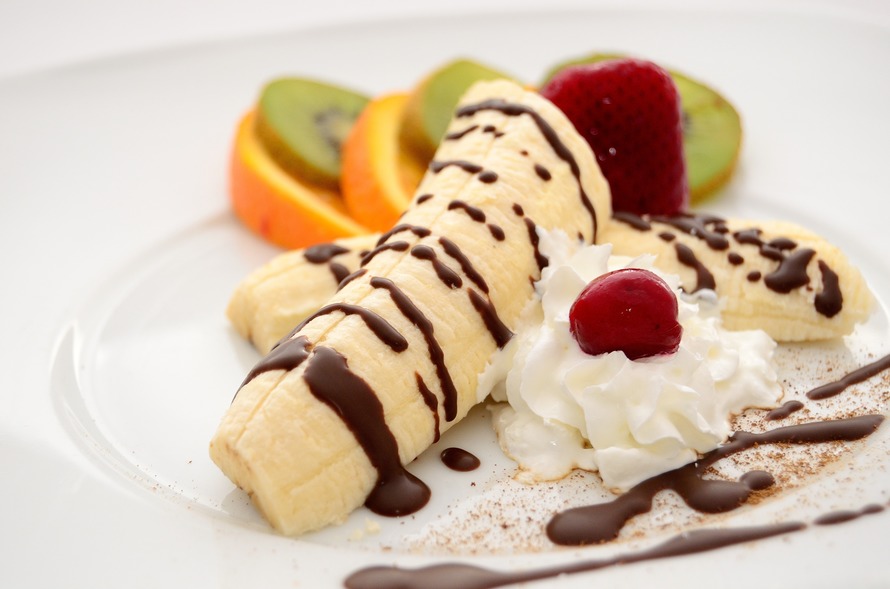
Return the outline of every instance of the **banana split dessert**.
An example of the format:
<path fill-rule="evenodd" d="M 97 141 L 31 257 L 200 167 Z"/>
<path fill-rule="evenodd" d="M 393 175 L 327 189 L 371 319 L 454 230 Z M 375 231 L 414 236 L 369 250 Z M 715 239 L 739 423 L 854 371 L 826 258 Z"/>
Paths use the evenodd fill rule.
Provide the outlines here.
<path fill-rule="evenodd" d="M 212 459 L 278 531 L 293 536 L 339 523 L 361 505 L 385 517 L 419 512 L 435 491 L 404 468 L 479 404 L 488 406 L 501 448 L 517 465 L 516 479 L 528 483 L 563 479 L 578 470 L 597 473 L 615 499 L 554 514 L 544 531 L 552 544 L 581 545 L 612 541 L 632 518 L 651 509 L 654 495 L 669 488 L 702 513 L 722 513 L 743 506 L 752 495 L 777 483 L 767 471 L 754 469 L 731 481 L 705 476 L 709 467 L 759 445 L 855 441 L 873 434 L 885 418 L 878 412 L 748 432 L 733 430 L 734 418 L 754 409 L 776 420 L 802 408 L 787 401 L 773 358 L 781 343 L 839 340 L 869 318 L 876 303 L 863 277 L 842 252 L 823 238 L 793 223 L 734 219 L 689 211 L 689 199 L 726 181 L 738 152 L 713 147 L 721 162 L 716 171 L 692 174 L 689 141 L 684 142 L 684 116 L 701 90 L 687 79 L 640 60 L 596 56 L 550 75 L 540 91 L 529 90 L 495 71 L 459 61 L 466 84 L 447 106 L 448 120 L 429 108 L 430 87 L 455 77 L 454 68 L 430 77 L 413 96 L 393 95 L 364 102 L 343 148 L 343 178 L 349 166 L 363 173 L 342 184 L 345 207 L 309 191 L 304 178 L 268 176 L 262 192 L 241 182 L 248 171 L 236 148 L 232 195 L 242 219 L 261 234 L 290 215 L 318 218 L 340 228 L 308 243 L 299 238 L 273 241 L 291 248 L 245 278 L 233 294 L 227 312 L 234 329 L 265 355 L 245 378 L 209 446 Z M 362 570 L 345 581 L 348 588 L 423 587 L 450 574 L 479 589 L 612 565 L 617 559 L 525 576 L 500 574 L 458 564 L 409 572 L 385 567 Z M 627 562 L 687 553 L 803 529 L 798 523 L 685 538 L 678 543 L 624 558 Z M 882 358 L 811 396 L 832 396 L 889 368 Z M 422 178 L 398 147 L 407 143 L 424 156 Z M 278 202 L 286 192 L 294 208 L 279 217 L 259 199 Z M 613 96 L 629 96 L 606 116 L 590 104 L 610 105 Z M 393 131 L 392 120 L 412 120 L 409 133 Z M 612 93 L 630 78 L 633 88 Z M 737 128 L 728 142 L 738 148 Z"/>

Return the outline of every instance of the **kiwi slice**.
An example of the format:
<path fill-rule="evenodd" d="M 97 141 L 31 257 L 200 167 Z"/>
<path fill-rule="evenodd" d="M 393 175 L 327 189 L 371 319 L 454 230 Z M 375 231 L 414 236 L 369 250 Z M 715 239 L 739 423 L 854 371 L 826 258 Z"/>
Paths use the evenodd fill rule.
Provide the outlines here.
<path fill-rule="evenodd" d="M 271 82 L 264 87 L 257 105 L 256 130 L 257 136 L 274 161 L 290 174 L 318 185 L 336 189 L 339 183 L 341 162 L 341 147 L 356 119 L 369 101 L 368 97 L 352 90 L 313 80 L 298 78 L 281 78 Z"/>
<path fill-rule="evenodd" d="M 415 87 L 409 98 L 401 129 L 401 138 L 417 155 L 426 160 L 432 157 L 445 133 L 459 99 L 468 88 L 477 81 L 499 79 L 512 77 L 480 63 L 465 59 L 458 59 L 447 63 L 429 74 Z"/>
<path fill-rule="evenodd" d="M 683 114 L 683 142 L 691 202 L 699 202 L 711 195 L 728 181 L 735 169 L 741 147 L 742 131 L 741 122 L 738 112 L 725 98 L 708 86 L 676 71 L 669 71 L 680 95 Z M 545 76 L 542 86 L 548 82 L 555 74 L 566 67 L 626 57 L 625 55 L 609 53 L 597 53 L 588 56 L 563 62 L 550 69 Z"/>

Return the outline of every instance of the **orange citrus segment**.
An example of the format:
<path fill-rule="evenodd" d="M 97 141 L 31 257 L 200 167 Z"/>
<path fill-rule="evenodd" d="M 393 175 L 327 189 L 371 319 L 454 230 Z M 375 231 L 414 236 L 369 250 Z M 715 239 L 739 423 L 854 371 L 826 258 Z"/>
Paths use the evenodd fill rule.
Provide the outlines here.
<path fill-rule="evenodd" d="M 407 94 L 398 93 L 383 96 L 373 100 L 367 105 L 357 120 L 343 145 L 341 175 L 341 190 L 349 213 L 359 222 L 376 231 L 385 231 L 391 228 L 408 205 L 425 171 L 424 167 L 402 148 L 399 138 L 399 130 L 408 98 Z"/>
<path fill-rule="evenodd" d="M 368 229 L 349 216 L 341 198 L 336 192 L 304 183 L 287 174 L 272 160 L 257 138 L 254 129 L 255 112 L 251 111 L 243 117 L 238 127 L 230 167 L 230 194 L 235 212 L 245 225 L 268 241 L 286 248 L 299 248 L 344 237 L 368 233 Z"/>

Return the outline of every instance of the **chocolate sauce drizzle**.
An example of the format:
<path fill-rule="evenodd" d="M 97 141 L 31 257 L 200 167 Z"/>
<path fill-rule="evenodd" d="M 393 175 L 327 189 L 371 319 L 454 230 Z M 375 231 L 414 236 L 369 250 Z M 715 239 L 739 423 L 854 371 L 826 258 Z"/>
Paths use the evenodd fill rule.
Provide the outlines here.
<path fill-rule="evenodd" d="M 367 265 L 370 261 L 372 259 L 382 252 L 390 250 L 400 252 L 406 251 L 410 246 L 408 242 L 402 241 L 397 241 L 390 243 L 384 243 L 375 247 L 362 257 L 360 264 L 363 267 Z"/>
<path fill-rule="evenodd" d="M 360 268 L 353 272 L 342 279 L 338 285 L 337 290 L 338 291 L 342 290 L 345 286 L 351 282 L 367 273 L 367 268 Z"/>
<path fill-rule="evenodd" d="M 848 387 L 863 382 L 876 375 L 886 370 L 890 369 L 890 354 L 855 370 L 834 382 L 825 384 L 809 391 L 806 395 L 808 399 L 815 400 L 821 400 L 836 396 L 842 392 Z"/>
<path fill-rule="evenodd" d="M 369 284 L 375 288 L 381 288 L 387 290 L 396 306 L 405 317 L 420 330 L 427 344 L 430 358 L 436 369 L 443 395 L 443 405 L 446 421 L 451 422 L 457 417 L 457 391 L 445 362 L 444 353 L 435 336 L 432 323 L 404 292 L 391 280 L 383 277 L 372 277 Z"/>
<path fill-rule="evenodd" d="M 470 174 L 479 174 L 483 169 L 483 167 L 477 164 L 464 160 L 453 160 L 437 161 L 433 160 L 429 165 L 429 169 L 434 173 L 437 174 L 449 167 L 456 167 Z"/>
<path fill-rule="evenodd" d="M 345 277 L 349 275 L 349 271 L 346 266 L 333 261 L 334 257 L 351 252 L 348 248 L 332 243 L 311 246 L 305 249 L 303 253 L 304 258 L 309 262 L 313 264 L 328 264 L 336 282 L 339 284 Z"/>
<path fill-rule="evenodd" d="M 738 244 L 756 246 L 761 257 L 779 264 L 774 270 L 764 276 L 757 269 L 747 273 L 746 277 L 749 282 L 757 282 L 762 279 L 765 286 L 776 293 L 786 294 L 808 285 L 811 280 L 806 270 L 817 252 L 808 248 L 799 248 L 796 242 L 786 237 L 778 237 L 765 242 L 762 236 L 762 230 L 758 228 L 749 228 L 733 232 L 731 236 Z M 682 214 L 671 216 L 641 216 L 625 212 L 615 212 L 612 217 L 640 231 L 651 231 L 653 222 L 665 224 L 705 242 L 714 251 L 724 251 L 730 248 L 729 230 L 724 219 L 711 215 Z M 818 263 L 822 279 L 822 290 L 816 294 L 814 302 L 815 311 L 829 319 L 842 311 L 843 301 L 838 276 L 822 259 Z M 675 244 L 679 262 L 695 269 L 698 276 L 698 284 L 695 289 L 717 287 L 704 285 L 714 282 L 712 273 L 696 259 L 692 250 L 680 244 Z M 736 266 L 743 264 L 745 260 L 739 253 L 730 251 L 726 254 L 729 263 Z M 664 240 L 666 236 L 663 231 L 660 235 Z"/>
<path fill-rule="evenodd" d="M 415 376 L 419 392 L 426 405 L 430 410 L 434 420 L 434 432 L 433 443 L 436 443 L 440 438 L 440 421 L 438 409 L 438 399 L 434 393 L 428 387 L 420 374 L 415 371 Z"/>
<path fill-rule="evenodd" d="M 765 415 L 764 419 L 768 421 L 778 420 L 786 418 L 792 414 L 804 408 L 804 404 L 796 400 L 791 400 L 786 402 L 781 406 L 771 410 Z"/>
<path fill-rule="evenodd" d="M 449 203 L 447 208 L 449 211 L 458 210 L 463 210 L 474 222 L 483 223 L 486 221 L 486 215 L 481 209 L 473 206 L 461 200 L 454 200 Z"/>
<path fill-rule="evenodd" d="M 433 267 L 439 279 L 450 289 L 458 288 L 462 286 L 463 282 L 460 276 L 450 268 L 439 260 L 435 250 L 430 246 L 422 244 L 418 244 L 411 248 L 411 255 L 419 259 L 429 261 Z"/>
<path fill-rule="evenodd" d="M 498 348 L 503 348 L 510 340 L 514 334 L 500 319 L 497 314 L 496 310 L 490 300 L 473 290 L 468 289 L 468 293 L 472 304 L 480 315 L 485 325 L 495 342 Z"/>
<path fill-rule="evenodd" d="M 449 141 L 458 140 L 462 138 L 480 127 L 475 124 L 461 130 L 452 132 L 445 135 L 443 139 L 445 141 Z"/>
<path fill-rule="evenodd" d="M 529 106 L 516 103 L 510 103 L 501 99 L 491 99 L 476 104 L 466 105 L 459 108 L 454 115 L 458 118 L 462 118 L 472 116 L 479 112 L 486 111 L 497 111 L 507 116 L 514 116 L 527 115 L 532 118 L 542 135 L 556 155 L 569 165 L 571 171 L 577 182 L 580 196 L 583 205 L 590 215 L 593 226 L 592 235 L 594 239 L 597 231 L 597 222 L 596 213 L 592 204 L 582 185 L 580 169 L 572 153 L 567 146 L 563 143 L 554 129 L 539 113 Z"/>
<path fill-rule="evenodd" d="M 564 545 L 581 545 L 605 542 L 616 538 L 626 523 L 633 517 L 651 510 L 653 497 L 660 491 L 670 489 L 674 491 L 692 508 L 705 513 L 721 513 L 737 508 L 746 501 L 753 491 L 764 489 L 772 484 L 772 476 L 762 471 L 751 471 L 736 481 L 704 479 L 703 475 L 707 469 L 721 459 L 758 445 L 784 443 L 790 444 L 821 443 L 832 441 L 851 441 L 861 439 L 873 433 L 884 420 L 884 415 L 867 415 L 846 419 L 808 423 L 783 427 L 761 433 L 737 432 L 722 446 L 706 454 L 699 460 L 678 469 L 655 476 L 641 483 L 612 501 L 563 511 L 553 517 L 547 527 L 547 535 L 554 543 Z"/>
<path fill-rule="evenodd" d="M 716 282 L 713 275 L 701 262 L 695 255 L 692 249 L 681 243 L 675 243 L 675 249 L 677 254 L 677 258 L 680 263 L 695 270 L 697 278 L 696 285 L 692 292 L 696 292 L 703 289 L 709 289 L 714 290 L 716 287 Z"/>
<path fill-rule="evenodd" d="M 448 238 L 443 236 L 439 238 L 439 242 L 446 254 L 456 260 L 460 266 L 462 271 L 467 278 L 476 285 L 479 290 L 486 294 L 490 291 L 486 282 L 482 276 L 475 268 L 469 259 L 463 252 L 458 245 Z"/>
<path fill-rule="evenodd" d="M 679 535 L 649 549 L 620 554 L 609 558 L 580 560 L 567 564 L 523 571 L 503 572 L 465 564 L 453 563 L 438 564 L 416 569 L 405 569 L 392 566 L 379 566 L 362 569 L 349 576 L 343 584 L 348 589 L 491 589 L 502 586 L 598 570 L 615 566 L 699 553 L 795 532 L 805 529 L 806 524 L 795 522 L 763 526 L 725 529 L 702 529 Z"/>
<path fill-rule="evenodd" d="M 372 512 L 387 516 L 400 516 L 416 512 L 426 504 L 431 496 L 430 489 L 421 481 L 405 469 L 400 460 L 397 443 L 384 418 L 384 410 L 374 390 L 361 378 L 349 370 L 346 358 L 331 348 L 319 346 L 314 349 L 303 375 L 311 393 L 335 412 L 353 433 L 378 473 L 378 480 L 364 503 Z"/>
<path fill-rule="evenodd" d="M 252 368 L 239 387 L 238 391 L 251 381 L 262 373 L 274 370 L 291 370 L 296 368 L 308 357 L 310 342 L 304 335 L 291 339 L 286 339 L 278 342 L 266 356 Z"/>
<path fill-rule="evenodd" d="M 765 285 L 772 290 L 781 294 L 786 294 L 809 283 L 809 277 L 806 271 L 807 266 L 816 253 L 812 249 L 802 249 L 792 253 L 781 260 L 777 269 L 763 278 Z"/>
<path fill-rule="evenodd" d="M 455 447 L 450 447 L 440 452 L 440 459 L 447 467 L 453 470 L 463 472 L 468 472 L 477 469 L 481 464 L 479 458 L 467 451 L 463 449 Z"/>
<path fill-rule="evenodd" d="M 431 232 L 428 228 L 416 225 L 404 224 L 398 224 L 388 231 L 382 234 L 376 243 L 376 246 L 380 246 L 387 242 L 394 235 L 405 232 L 410 232 L 420 238 L 429 236 Z"/>

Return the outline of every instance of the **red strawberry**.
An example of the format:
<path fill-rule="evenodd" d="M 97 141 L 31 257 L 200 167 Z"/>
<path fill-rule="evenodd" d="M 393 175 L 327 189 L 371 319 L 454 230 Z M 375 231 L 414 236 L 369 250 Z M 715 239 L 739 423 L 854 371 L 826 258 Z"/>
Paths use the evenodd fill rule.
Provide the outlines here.
<path fill-rule="evenodd" d="M 636 268 L 626 268 L 601 275 L 588 284 L 572 305 L 569 316 L 571 333 L 586 354 L 597 355 L 620 350 L 631 360 L 677 352 L 683 331 L 678 321 L 678 302 L 672 290 L 660 277 L 647 270 Z"/>
<path fill-rule="evenodd" d="M 554 76 L 540 92 L 562 110 L 590 145 L 611 188 L 613 209 L 619 211 L 668 215 L 683 212 L 688 205 L 688 185 L 683 151 L 682 114 L 679 94 L 668 72 L 651 62 L 634 59 L 617 59 L 590 64 L 568 67 Z"/>

